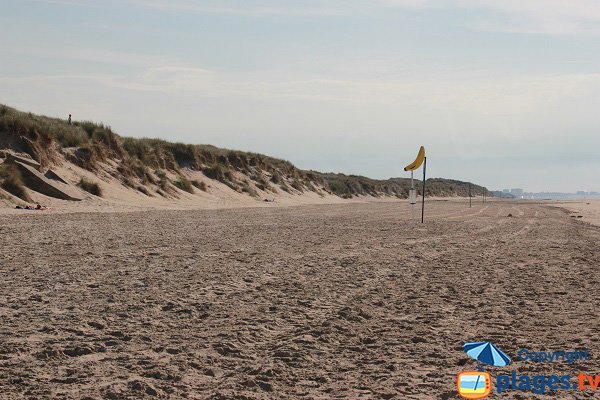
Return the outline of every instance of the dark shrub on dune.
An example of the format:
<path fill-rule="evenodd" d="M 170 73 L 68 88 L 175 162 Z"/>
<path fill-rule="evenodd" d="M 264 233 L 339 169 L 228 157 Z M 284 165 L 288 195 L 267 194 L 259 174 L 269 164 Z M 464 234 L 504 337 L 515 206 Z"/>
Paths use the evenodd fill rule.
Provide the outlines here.
<path fill-rule="evenodd" d="M 31 200 L 25 188 L 21 179 L 21 176 L 17 168 L 13 165 L 0 165 L 0 185 L 3 189 L 25 201 L 31 202 Z"/>
<path fill-rule="evenodd" d="M 101 187 L 97 184 L 99 183 L 92 182 L 83 177 L 82 176 L 77 186 L 78 186 L 89 193 L 96 196 L 100 197 L 102 196 L 102 192 Z"/>
<path fill-rule="evenodd" d="M 182 175 L 179 175 L 178 179 L 174 182 L 174 185 L 180 189 L 189 193 L 194 193 L 193 185 L 192 184 L 189 179 Z"/>
<path fill-rule="evenodd" d="M 201 190 L 201 191 L 207 191 L 207 186 L 205 182 L 203 181 L 195 180 L 191 181 L 191 182 L 193 186 Z"/>

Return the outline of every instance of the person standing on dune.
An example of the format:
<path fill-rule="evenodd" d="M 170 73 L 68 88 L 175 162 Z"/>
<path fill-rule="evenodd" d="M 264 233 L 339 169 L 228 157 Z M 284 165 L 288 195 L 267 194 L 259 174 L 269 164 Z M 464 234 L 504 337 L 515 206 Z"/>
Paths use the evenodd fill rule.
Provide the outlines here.
<path fill-rule="evenodd" d="M 71 125 L 72 123 L 71 113 L 70 115 L 69 113 L 68 120 L 68 124 Z"/>

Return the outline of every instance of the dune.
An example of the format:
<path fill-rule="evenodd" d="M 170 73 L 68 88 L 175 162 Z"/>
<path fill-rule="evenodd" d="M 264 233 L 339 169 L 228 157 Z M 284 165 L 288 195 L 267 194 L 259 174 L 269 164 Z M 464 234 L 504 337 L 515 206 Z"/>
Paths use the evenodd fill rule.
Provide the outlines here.
<path fill-rule="evenodd" d="M 2 213 L 26 201 L 42 204 L 57 212 L 122 211 L 165 209 L 208 209 L 242 207 L 274 207 L 294 205 L 322 204 L 407 198 L 410 182 L 408 178 L 373 179 L 361 176 L 302 170 L 287 161 L 259 154 L 218 148 L 210 145 L 192 145 L 168 142 L 160 139 L 128 138 L 114 133 L 110 127 L 86 121 L 75 121 L 71 125 L 62 120 L 22 112 L 0 104 L 0 208 Z M 426 194 L 429 198 L 467 196 L 469 183 L 450 179 L 435 178 L 427 180 Z M 471 183 L 473 195 L 481 195 L 486 188 Z"/>

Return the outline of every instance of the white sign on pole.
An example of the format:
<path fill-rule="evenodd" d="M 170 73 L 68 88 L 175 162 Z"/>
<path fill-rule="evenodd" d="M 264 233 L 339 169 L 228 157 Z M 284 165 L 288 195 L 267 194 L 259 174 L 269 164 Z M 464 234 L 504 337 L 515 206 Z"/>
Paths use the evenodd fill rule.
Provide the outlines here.
<path fill-rule="evenodd" d="M 416 189 L 410 189 L 409 192 L 409 200 L 412 205 L 416 204 L 417 200 Z"/>

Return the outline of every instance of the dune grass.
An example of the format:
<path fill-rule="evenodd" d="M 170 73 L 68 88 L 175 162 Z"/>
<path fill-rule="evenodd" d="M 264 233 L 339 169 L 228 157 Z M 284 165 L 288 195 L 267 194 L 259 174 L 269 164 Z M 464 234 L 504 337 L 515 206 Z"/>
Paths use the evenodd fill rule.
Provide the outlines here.
<path fill-rule="evenodd" d="M 207 186 L 205 182 L 204 181 L 194 180 L 190 182 L 192 183 L 192 185 L 202 191 L 206 192 L 207 190 Z"/>
<path fill-rule="evenodd" d="M 0 185 L 3 189 L 17 197 L 25 201 L 30 202 L 31 200 L 28 194 L 22 181 L 20 173 L 17 168 L 13 165 L 2 164 L 0 167 Z"/>
<path fill-rule="evenodd" d="M 87 192 L 93 195 L 100 197 L 102 196 L 102 190 L 98 183 L 97 183 L 90 181 L 83 177 L 81 177 L 81 178 L 77 185 L 78 186 Z"/>
<path fill-rule="evenodd" d="M 190 193 L 194 193 L 192 182 L 184 176 L 183 175 L 179 175 L 177 180 L 173 182 L 175 186 L 182 190 L 187 192 Z"/>

